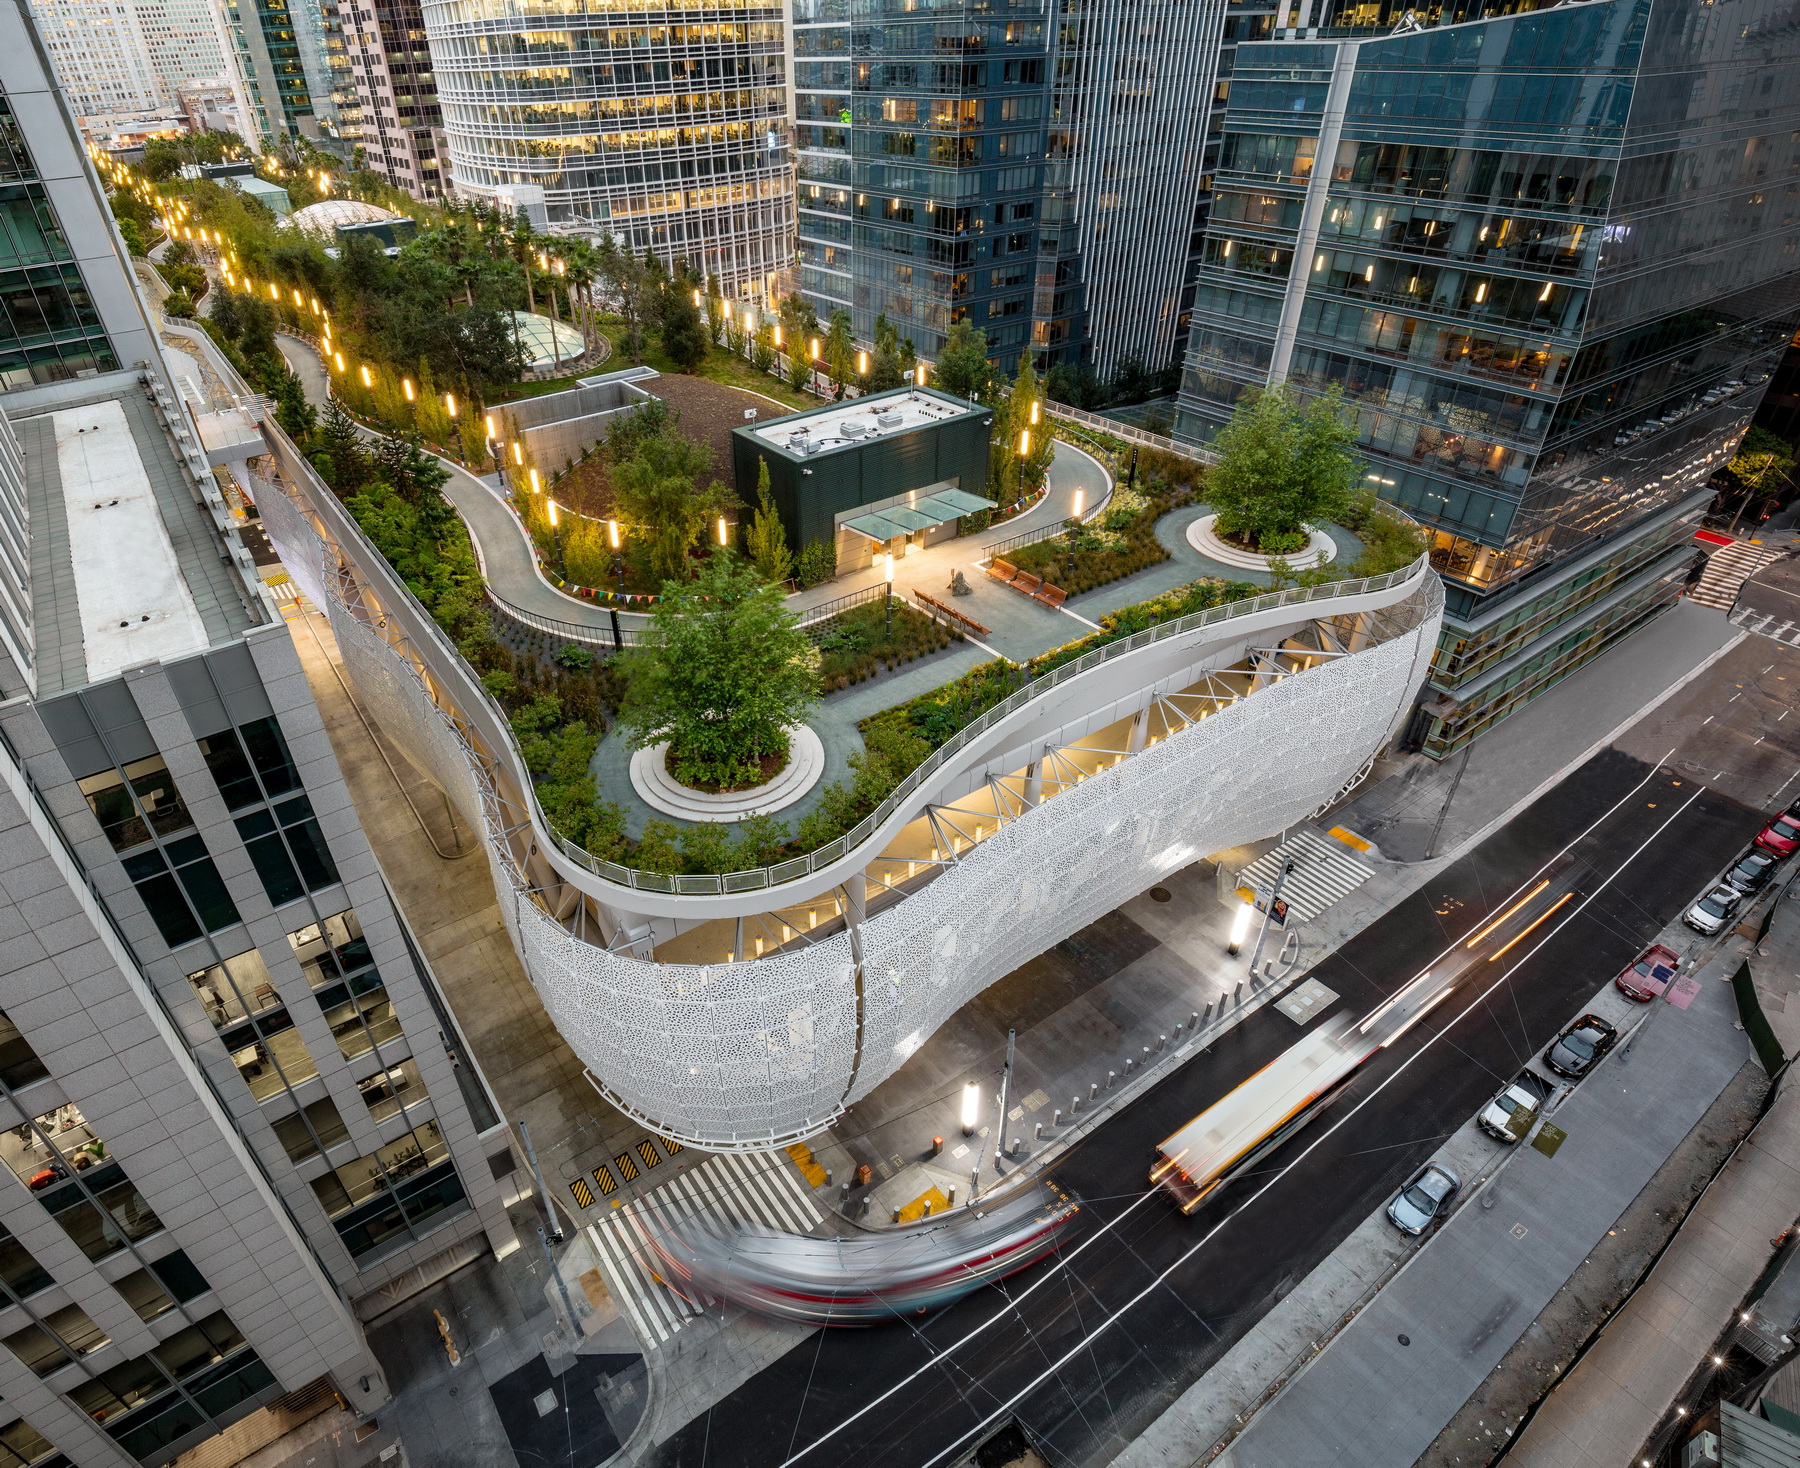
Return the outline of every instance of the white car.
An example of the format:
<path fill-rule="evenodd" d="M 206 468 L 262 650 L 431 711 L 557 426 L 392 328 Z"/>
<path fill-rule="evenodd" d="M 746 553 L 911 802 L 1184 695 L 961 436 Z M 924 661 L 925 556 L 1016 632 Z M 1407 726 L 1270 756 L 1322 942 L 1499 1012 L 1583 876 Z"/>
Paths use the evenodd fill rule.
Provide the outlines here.
<path fill-rule="evenodd" d="M 1524 1071 L 1501 1091 L 1478 1116 L 1477 1123 L 1485 1132 L 1497 1140 L 1509 1144 L 1518 1140 L 1552 1093 L 1553 1087 L 1542 1078 L 1529 1071 Z M 1520 1114 L 1527 1119 L 1524 1125 L 1514 1124 L 1517 1129 L 1509 1129 L 1509 1122 Z"/>
<path fill-rule="evenodd" d="M 1710 936 L 1718 933 L 1729 923 L 1743 900 L 1742 894 L 1729 886 L 1721 884 L 1691 906 L 1683 916 L 1684 923 L 1699 932 Z"/>

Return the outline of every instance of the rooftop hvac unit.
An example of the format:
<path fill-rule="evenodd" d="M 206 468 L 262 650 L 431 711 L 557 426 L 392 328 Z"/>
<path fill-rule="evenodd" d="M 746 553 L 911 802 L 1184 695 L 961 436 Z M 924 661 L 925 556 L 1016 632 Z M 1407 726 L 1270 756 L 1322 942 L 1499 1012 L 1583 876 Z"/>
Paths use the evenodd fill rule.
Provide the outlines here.
<path fill-rule="evenodd" d="M 872 427 L 865 423 L 852 419 L 844 422 L 839 429 L 840 434 L 845 438 L 856 439 L 874 431 Z"/>
<path fill-rule="evenodd" d="M 1682 1456 L 1683 1468 L 1707 1468 L 1711 1464 L 1714 1468 L 1722 1462 L 1719 1436 L 1709 1431 L 1702 1431 L 1684 1445 Z"/>
<path fill-rule="evenodd" d="M 904 420 L 903 414 L 897 411 L 889 411 L 878 414 L 875 421 L 878 426 L 883 429 L 890 429 L 902 427 Z"/>

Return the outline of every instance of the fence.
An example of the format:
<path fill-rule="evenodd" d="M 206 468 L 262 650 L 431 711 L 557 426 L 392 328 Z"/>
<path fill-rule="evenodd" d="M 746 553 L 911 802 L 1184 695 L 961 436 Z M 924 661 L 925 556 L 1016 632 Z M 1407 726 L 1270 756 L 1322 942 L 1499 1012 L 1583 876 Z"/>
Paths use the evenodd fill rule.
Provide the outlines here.
<path fill-rule="evenodd" d="M 831 866 L 872 837 L 921 785 L 970 743 L 1025 706 L 1085 672 L 1163 640 L 1261 612 L 1384 591 L 1429 573 L 1428 559 L 1423 556 L 1407 566 L 1378 576 L 1266 594 L 1194 613 L 1101 646 L 1028 683 L 957 732 L 901 781 L 876 809 L 847 832 L 811 852 L 767 867 L 720 875 L 675 876 L 649 872 L 598 859 L 558 834 L 555 838 L 562 855 L 601 878 L 629 888 L 682 895 L 717 895 L 765 889 L 794 881 Z"/>
<path fill-rule="evenodd" d="M 1204 464 L 1212 463 L 1217 456 L 1209 451 L 1119 421 L 1047 399 L 1044 405 L 1051 416 L 1127 442 L 1150 447 Z"/>

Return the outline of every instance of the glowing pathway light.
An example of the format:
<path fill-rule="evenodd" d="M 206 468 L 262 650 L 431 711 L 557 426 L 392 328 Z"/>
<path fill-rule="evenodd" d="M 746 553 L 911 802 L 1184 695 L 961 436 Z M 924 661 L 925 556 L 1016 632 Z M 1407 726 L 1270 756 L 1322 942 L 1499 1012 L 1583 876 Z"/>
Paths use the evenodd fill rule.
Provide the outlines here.
<path fill-rule="evenodd" d="M 725 547 L 729 545 L 727 523 L 725 516 L 720 516 L 717 520 L 717 532 L 718 542 L 721 547 Z"/>
<path fill-rule="evenodd" d="M 410 404 L 415 403 L 415 390 L 410 378 L 403 378 L 402 383 L 403 393 L 406 401 Z"/>
<path fill-rule="evenodd" d="M 970 1136 L 974 1134 L 980 1113 L 981 1089 L 976 1082 L 966 1082 L 962 1092 L 960 1121 L 963 1135 Z"/>
<path fill-rule="evenodd" d="M 1235 956 L 1240 952 L 1243 943 L 1247 937 L 1254 917 L 1254 906 L 1249 902 L 1242 902 L 1234 915 L 1228 943 L 1228 954 Z"/>

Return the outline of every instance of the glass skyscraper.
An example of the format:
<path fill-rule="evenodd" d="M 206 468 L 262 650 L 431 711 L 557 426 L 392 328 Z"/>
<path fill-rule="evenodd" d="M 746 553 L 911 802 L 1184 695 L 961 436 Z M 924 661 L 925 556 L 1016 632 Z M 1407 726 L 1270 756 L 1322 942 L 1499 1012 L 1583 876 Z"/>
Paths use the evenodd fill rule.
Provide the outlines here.
<path fill-rule="evenodd" d="M 1709 500 L 1706 484 L 1739 440 L 1800 315 L 1800 73 L 1774 0 L 1721 8 L 1704 0 L 1595 0 L 1530 11 L 1515 6 L 1410 14 L 1396 27 L 1387 7 L 1336 0 L 1311 28 L 1237 49 L 1176 430 L 1189 441 L 1209 441 L 1246 388 L 1284 380 L 1306 393 L 1338 385 L 1358 410 L 1371 485 L 1428 526 L 1449 610 L 1421 732 L 1428 753 L 1456 750 L 1674 601 L 1691 558 L 1690 528 Z"/>
<path fill-rule="evenodd" d="M 937 355 L 952 324 L 965 319 L 985 332 L 992 356 L 1009 367 L 1028 346 L 1041 366 L 1086 364 L 1105 374 L 1127 355 L 1161 366 L 1177 344 L 1183 275 L 1205 161 L 1206 121 L 1226 6 L 1158 0 L 1056 5 L 1044 0 L 978 0 L 920 11 L 908 0 L 796 0 L 794 49 L 801 287 L 822 315 L 848 309 L 858 338 L 869 339 L 881 313 L 928 358 Z"/>

